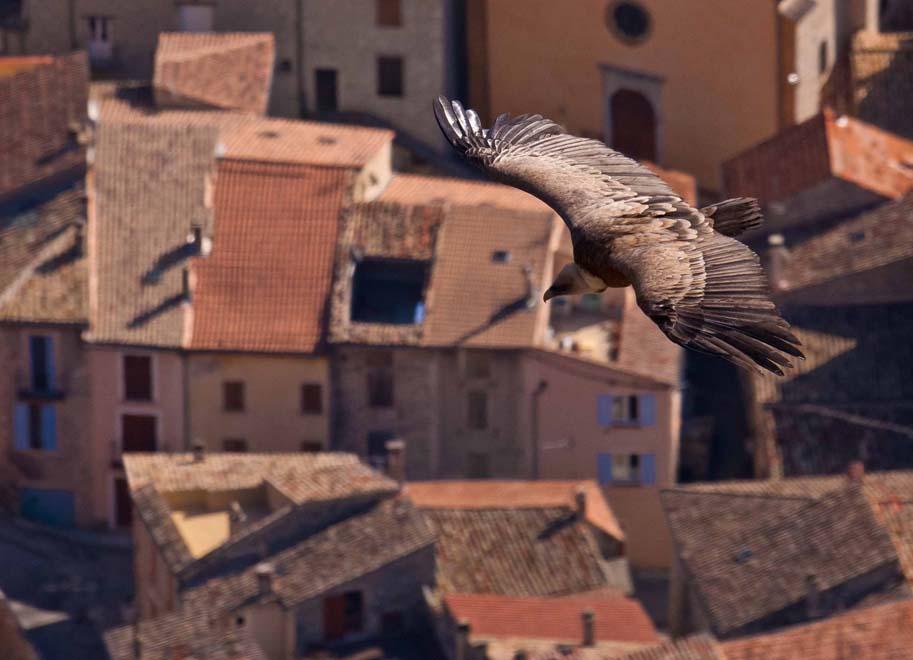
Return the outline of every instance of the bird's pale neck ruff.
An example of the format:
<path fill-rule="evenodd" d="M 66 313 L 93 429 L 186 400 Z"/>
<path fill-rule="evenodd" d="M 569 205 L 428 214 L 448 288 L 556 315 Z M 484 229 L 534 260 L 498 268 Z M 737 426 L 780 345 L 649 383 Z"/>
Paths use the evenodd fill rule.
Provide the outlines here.
<path fill-rule="evenodd" d="M 577 269 L 581 277 L 588 287 L 594 292 L 601 292 L 608 288 L 608 285 L 602 279 L 586 270 L 577 263 Z"/>

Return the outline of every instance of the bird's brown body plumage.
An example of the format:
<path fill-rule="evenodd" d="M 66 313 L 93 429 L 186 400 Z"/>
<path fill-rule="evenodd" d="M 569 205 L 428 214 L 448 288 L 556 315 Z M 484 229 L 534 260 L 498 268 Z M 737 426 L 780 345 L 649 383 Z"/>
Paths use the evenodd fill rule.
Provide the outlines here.
<path fill-rule="evenodd" d="M 520 188 L 544 200 L 563 218 L 571 234 L 575 264 L 613 286 L 633 284 L 639 305 L 670 339 L 686 347 L 717 355 L 748 368 L 759 366 L 779 374 L 790 365 L 789 356 L 802 357 L 796 339 L 770 299 L 758 258 L 747 246 L 725 234 L 737 234 L 760 223 L 760 213 L 752 200 L 730 200 L 701 211 L 690 206 L 655 174 L 598 141 L 571 136 L 555 123 L 539 116 L 499 117 L 490 129 L 482 128 L 476 113 L 442 97 L 435 102 L 435 114 L 446 137 L 456 149 L 495 180 Z"/>

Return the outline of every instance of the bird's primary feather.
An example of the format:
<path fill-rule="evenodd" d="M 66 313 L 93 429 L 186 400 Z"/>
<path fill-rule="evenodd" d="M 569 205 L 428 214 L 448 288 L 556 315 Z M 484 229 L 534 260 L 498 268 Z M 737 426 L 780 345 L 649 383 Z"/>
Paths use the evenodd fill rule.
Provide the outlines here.
<path fill-rule="evenodd" d="M 475 112 L 465 110 L 460 103 L 439 96 L 433 107 L 443 134 L 455 149 L 494 179 L 530 192 L 547 203 L 563 218 L 571 233 L 576 264 L 596 275 L 620 273 L 633 284 L 639 305 L 670 339 L 684 346 L 723 357 L 746 368 L 760 367 L 781 375 L 792 357 L 802 357 L 798 342 L 770 299 L 765 277 L 757 256 L 748 247 L 730 237 L 760 223 L 760 213 L 754 200 L 730 200 L 708 208 L 706 213 L 690 206 L 653 172 L 598 141 L 571 136 L 557 124 L 538 115 L 499 116 L 489 130 L 483 129 Z"/>

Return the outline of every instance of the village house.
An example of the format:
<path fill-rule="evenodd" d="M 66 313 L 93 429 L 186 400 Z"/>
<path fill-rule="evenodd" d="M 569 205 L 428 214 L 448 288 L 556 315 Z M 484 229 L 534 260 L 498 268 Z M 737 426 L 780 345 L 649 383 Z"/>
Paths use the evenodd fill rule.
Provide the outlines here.
<path fill-rule="evenodd" d="M 285 658 L 318 644 L 352 642 L 391 632 L 405 635 L 418 626 L 423 606 L 422 588 L 434 583 L 434 534 L 422 516 L 408 500 L 397 496 L 398 484 L 362 464 L 352 455 L 329 453 L 262 454 L 208 453 L 202 451 L 191 454 L 130 454 L 124 460 L 137 516 L 133 527 L 137 607 L 139 619 L 201 611 L 208 613 L 210 626 L 225 631 L 244 626 L 268 658 Z"/>
<path fill-rule="evenodd" d="M 675 636 L 696 631 L 709 632 L 721 639 L 733 639 L 832 616 L 840 611 L 911 597 L 909 547 L 911 541 L 909 507 L 913 482 L 910 472 L 865 473 L 861 464 L 855 463 L 846 475 L 698 484 L 664 490 L 662 498 L 677 553 L 670 588 L 670 629 Z"/>

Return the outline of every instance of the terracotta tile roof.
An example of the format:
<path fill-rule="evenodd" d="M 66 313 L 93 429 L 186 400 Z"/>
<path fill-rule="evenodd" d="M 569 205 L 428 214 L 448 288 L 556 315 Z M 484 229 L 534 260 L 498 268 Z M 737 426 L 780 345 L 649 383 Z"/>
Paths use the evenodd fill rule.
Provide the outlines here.
<path fill-rule="evenodd" d="M 565 595 L 615 586 L 622 592 L 628 587 L 623 584 L 614 585 L 609 577 L 608 568 L 599 553 L 592 532 L 564 507 L 480 509 L 476 508 L 455 508 L 445 509 L 421 507 L 438 537 L 438 586 L 446 593 L 488 593 L 516 596 L 542 596 Z"/>
<path fill-rule="evenodd" d="M 147 484 L 153 484 L 160 493 L 198 490 L 217 491 L 251 489 L 268 482 L 296 504 L 334 500 L 360 494 L 391 494 L 399 488 L 395 482 L 364 465 L 352 454 L 322 452 L 318 453 L 269 454 L 243 453 L 206 453 L 203 461 L 194 462 L 192 454 L 180 453 L 129 453 L 124 455 L 124 464 L 130 488 L 134 491 Z"/>
<path fill-rule="evenodd" d="M 54 57 L 47 55 L 31 56 L 10 56 L 0 57 L 0 77 L 5 77 L 13 75 L 19 72 L 32 69 L 41 65 L 49 64 L 53 63 Z"/>
<path fill-rule="evenodd" d="M 95 257 L 91 261 L 90 283 L 91 327 L 89 338 L 94 341 L 177 347 L 184 345 L 188 322 L 183 270 L 188 267 L 187 238 L 196 224 L 205 235 L 212 235 L 212 210 L 207 201 L 207 190 L 211 179 L 216 138 L 216 129 L 206 126 L 170 126 L 99 122 L 96 128 L 95 156 L 90 195 L 94 195 L 95 219 L 90 221 L 90 244 L 94 239 Z"/>
<path fill-rule="evenodd" d="M 896 199 L 913 188 L 913 142 L 856 119 L 836 116 L 829 110 L 808 120 L 790 128 L 730 159 L 723 164 L 725 187 L 729 195 L 756 197 L 765 203 L 786 199 L 833 178 L 845 181 L 889 199 Z"/>
<path fill-rule="evenodd" d="M 853 37 L 850 58 L 855 109 L 860 118 L 913 140 L 913 126 L 909 120 L 913 109 L 913 33 L 880 33 L 861 31 Z"/>
<path fill-rule="evenodd" d="M 80 126 L 86 116 L 88 81 L 88 65 L 85 53 L 76 53 L 69 55 L 45 60 L 10 75 L 0 76 L 0 197 L 26 185 L 33 184 L 54 175 L 85 167 L 85 150 L 77 144 L 72 128 Z M 5 58 L 0 58 L 1 68 Z"/>
<path fill-rule="evenodd" d="M 394 133 L 389 130 L 312 121 L 306 121 L 264 117 L 242 112 L 187 110 L 155 110 L 141 88 L 117 88 L 99 91 L 98 99 L 101 122 L 134 123 L 170 126 L 209 126 L 217 128 L 221 156 L 233 159 L 291 163 L 360 169 L 392 143 Z"/>
<path fill-rule="evenodd" d="M 913 257 L 913 190 L 899 199 L 882 204 L 873 210 L 846 221 L 831 229 L 820 233 L 806 241 L 789 248 L 789 256 L 784 264 L 781 281 L 787 292 L 823 283 L 838 278 L 870 270 Z M 898 282 L 891 287 L 901 286 L 903 282 Z"/>
<path fill-rule="evenodd" d="M 706 634 L 700 634 L 668 642 L 652 648 L 633 652 L 623 656 L 621 660 L 730 660 L 724 654 L 720 644 L 715 638 Z"/>
<path fill-rule="evenodd" d="M 87 298 L 87 266 L 78 236 L 85 221 L 84 186 L 80 183 L 75 183 L 55 192 L 48 198 L 26 206 L 0 208 L 0 320 L 58 323 L 85 323 L 88 317 Z"/>
<path fill-rule="evenodd" d="M 382 201 L 354 206 L 345 215 L 340 232 L 330 331 L 331 341 L 385 344 L 409 344 L 427 346 L 523 347 L 537 344 L 544 329 L 546 309 L 540 299 L 549 265 L 550 243 L 556 220 L 551 212 L 536 213 L 496 207 L 440 206 L 410 207 Z M 401 325 L 352 322 L 350 318 L 352 287 L 350 269 L 353 251 L 364 257 L 417 259 L 430 262 L 430 275 L 425 287 L 423 322 Z M 496 261 L 493 257 L 498 250 L 507 256 L 506 261 Z M 529 276 L 523 269 L 530 266 Z"/>
<path fill-rule="evenodd" d="M 913 658 L 913 601 L 904 601 L 854 611 L 832 617 L 822 621 L 790 628 L 777 633 L 745 638 L 726 642 L 721 645 L 727 660 L 840 660 L 851 658 L 855 660 L 899 660 Z"/>
<path fill-rule="evenodd" d="M 621 596 L 576 596 L 552 598 L 540 597 L 521 597 L 484 594 L 454 594 L 444 596 L 445 605 L 455 620 L 467 620 L 470 624 L 473 637 L 509 637 L 580 642 L 582 634 L 581 614 L 585 609 L 594 612 L 595 636 L 597 641 L 659 642 L 660 638 L 650 619 L 638 601 Z"/>
<path fill-rule="evenodd" d="M 509 508 L 513 509 L 562 507 L 570 511 L 576 510 L 576 494 L 579 488 L 586 494 L 586 518 L 591 524 L 620 540 L 624 540 L 624 534 L 601 490 L 594 480 L 559 480 L 523 481 L 491 480 L 442 480 L 444 481 L 410 482 L 405 486 L 405 492 L 420 509 L 492 509 Z"/>
<path fill-rule="evenodd" d="M 39 660 L 39 656 L 26 638 L 23 630 L 4 593 L 0 590 L 0 646 L 3 650 L 4 660 Z"/>
<path fill-rule="evenodd" d="M 163 107 L 171 105 L 208 106 L 225 109 L 243 110 L 262 114 L 266 112 L 271 88 L 275 46 L 272 33 L 160 33 L 156 51 L 153 82 L 158 104 Z"/>
<path fill-rule="evenodd" d="M 331 286 L 339 214 L 351 183 L 351 175 L 344 170 L 272 163 L 220 160 L 215 187 L 215 237 L 211 255 L 193 260 L 193 318 L 190 348 L 249 351 L 313 352 L 322 339 L 324 308 Z"/>
<path fill-rule="evenodd" d="M 210 612 L 205 609 L 186 608 L 181 611 L 141 621 L 138 626 L 128 625 L 108 630 L 104 634 L 104 643 L 111 660 L 155 660 L 183 658 L 205 658 L 209 660 L 266 660 L 267 657 L 252 635 L 249 627 L 232 625 L 225 627 L 213 624 Z M 135 655 L 137 629 L 140 655 Z"/>
<path fill-rule="evenodd" d="M 194 560 L 189 548 L 173 520 L 171 509 L 153 483 L 148 483 L 132 489 L 131 495 L 135 510 L 146 527 L 162 558 L 172 573 L 176 574 L 191 564 Z"/>
<path fill-rule="evenodd" d="M 866 475 L 863 486 L 848 483 L 845 477 L 785 479 L 780 481 L 719 483 L 665 490 L 662 497 L 670 527 L 686 572 L 701 600 L 712 629 L 719 635 L 802 619 L 807 575 L 816 575 L 822 595 L 879 567 L 884 571 L 881 583 L 870 585 L 869 592 L 894 591 L 903 576 L 894 537 L 878 513 L 879 489 L 900 485 L 913 494 L 913 481 L 909 474 Z M 857 601 L 847 601 L 843 606 L 855 606 Z M 855 594 L 857 600 L 869 594 Z"/>
<path fill-rule="evenodd" d="M 536 212 L 551 212 L 550 208 L 539 199 L 514 187 L 483 181 L 409 174 L 395 174 L 379 198 L 379 201 L 408 205 L 419 205 L 446 204 L 469 206 L 484 206 Z"/>
<path fill-rule="evenodd" d="M 292 547 L 265 558 L 276 569 L 275 595 L 284 607 L 290 608 L 352 580 L 371 573 L 433 545 L 435 536 L 423 517 L 407 499 L 389 498 L 375 504 L 364 512 L 349 517 L 309 536 Z M 201 586 L 188 591 L 183 598 L 186 607 L 203 607 L 222 611 L 231 610 L 260 597 L 255 565 L 241 571 L 209 580 Z"/>

